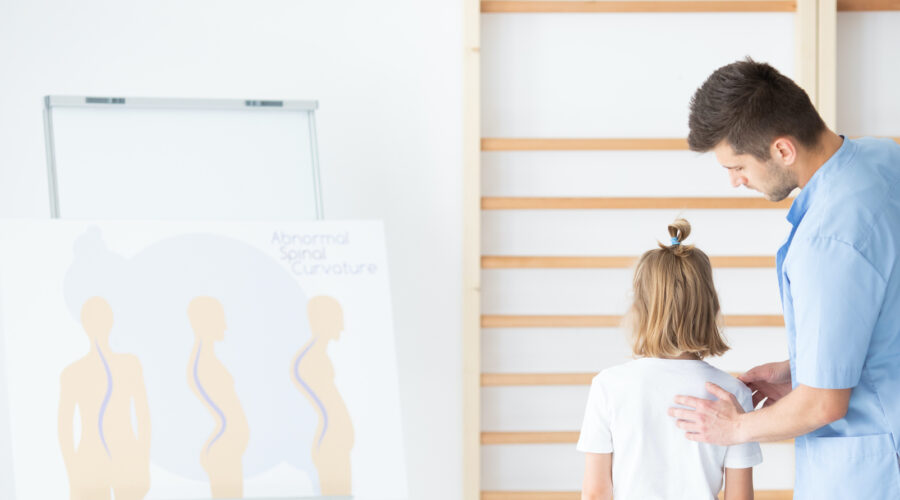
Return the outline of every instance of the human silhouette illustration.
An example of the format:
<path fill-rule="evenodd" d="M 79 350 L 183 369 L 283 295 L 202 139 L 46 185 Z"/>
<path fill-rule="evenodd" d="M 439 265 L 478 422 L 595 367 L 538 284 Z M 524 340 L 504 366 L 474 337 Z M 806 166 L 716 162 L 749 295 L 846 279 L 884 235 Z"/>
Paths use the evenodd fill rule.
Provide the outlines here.
<path fill-rule="evenodd" d="M 339 340 L 344 327 L 342 308 L 336 299 L 328 296 L 318 296 L 309 300 L 307 306 L 308 318 L 312 334 L 311 340 L 301 348 L 292 363 L 292 379 L 294 384 L 314 408 L 319 417 L 317 428 L 312 446 L 312 459 L 318 473 L 322 495 L 351 495 L 351 472 L 350 455 L 354 442 L 354 431 L 349 412 L 334 382 L 334 368 L 327 354 L 328 342 Z"/>
<path fill-rule="evenodd" d="M 249 442 L 249 425 L 235 389 L 234 381 L 227 369 L 215 355 L 214 342 L 223 341 L 226 328 L 224 308 L 219 301 L 211 297 L 196 297 L 188 306 L 188 316 L 195 335 L 195 339 L 187 371 L 187 381 L 195 395 L 216 421 L 216 426 L 200 451 L 200 463 L 207 473 L 213 498 L 243 498 L 243 470 L 242 459 Z"/>
<path fill-rule="evenodd" d="M 81 312 L 81 322 L 90 342 L 90 351 L 83 357 L 67 366 L 61 373 L 58 418 L 58 433 L 60 446 L 68 475 L 71 500 L 105 500 L 114 495 L 116 500 L 132 500 L 145 498 L 150 486 L 150 417 L 141 364 L 137 357 L 131 354 L 113 353 L 109 345 L 109 338 L 113 325 L 113 311 L 108 302 L 100 297 L 92 297 L 84 303 Z M 78 442 L 73 428 L 76 409 L 79 413 L 81 426 Z M 132 415 L 137 427 L 132 426 Z"/>

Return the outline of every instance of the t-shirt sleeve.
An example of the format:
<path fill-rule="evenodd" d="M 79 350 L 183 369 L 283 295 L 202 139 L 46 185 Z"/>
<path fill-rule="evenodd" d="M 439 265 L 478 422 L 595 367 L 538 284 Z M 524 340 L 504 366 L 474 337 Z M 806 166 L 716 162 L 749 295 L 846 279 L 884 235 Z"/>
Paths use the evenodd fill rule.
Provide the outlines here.
<path fill-rule="evenodd" d="M 727 468 L 737 469 L 754 467 L 762 462 L 762 454 L 759 444 L 755 442 L 748 442 L 727 447 L 724 462 L 724 467 Z M 745 412 L 753 411 L 752 396 L 750 390 L 742 385 L 735 395 Z"/>
<path fill-rule="evenodd" d="M 868 260 L 850 244 L 837 240 L 820 238 L 805 242 L 804 249 L 791 264 L 788 275 L 790 286 L 796 332 L 796 382 L 811 387 L 826 389 L 841 389 L 852 388 L 858 385 L 874 328 L 880 312 L 886 289 L 886 282 Z"/>
<path fill-rule="evenodd" d="M 609 416 L 610 410 L 607 394 L 603 386 L 602 378 L 598 375 L 593 380 L 591 386 L 579 439 L 576 447 L 579 451 L 591 453 L 613 453 Z"/>

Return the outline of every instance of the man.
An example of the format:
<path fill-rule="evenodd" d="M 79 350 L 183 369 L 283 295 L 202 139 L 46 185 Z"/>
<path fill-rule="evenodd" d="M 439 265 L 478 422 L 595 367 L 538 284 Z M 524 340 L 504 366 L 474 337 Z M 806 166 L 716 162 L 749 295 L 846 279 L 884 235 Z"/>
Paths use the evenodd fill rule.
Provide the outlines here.
<path fill-rule="evenodd" d="M 796 187 L 801 189 L 786 217 L 793 227 L 776 260 L 790 360 L 757 366 L 740 377 L 754 392 L 754 405 L 764 401 L 762 408 L 745 414 L 733 396 L 712 383 L 706 387 L 718 400 L 678 396 L 669 412 L 688 439 L 725 445 L 751 441 L 767 442 L 795 438 L 796 460 L 795 499 L 900 499 L 900 259 L 900 146 L 889 139 L 847 139 L 827 129 L 802 88 L 770 66 L 747 59 L 717 69 L 697 91 L 691 101 L 689 145 L 696 152 L 713 151 L 735 187 L 743 186 L 761 192 L 771 201 L 784 200 Z"/>

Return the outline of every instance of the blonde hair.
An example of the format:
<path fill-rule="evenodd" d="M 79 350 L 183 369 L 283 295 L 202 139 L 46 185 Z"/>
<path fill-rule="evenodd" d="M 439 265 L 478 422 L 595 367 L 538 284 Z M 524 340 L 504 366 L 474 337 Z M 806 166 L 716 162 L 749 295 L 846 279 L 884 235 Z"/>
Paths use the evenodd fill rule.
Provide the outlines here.
<path fill-rule="evenodd" d="M 628 318 L 632 332 L 632 348 L 635 355 L 647 357 L 675 357 L 685 354 L 694 354 L 700 359 L 724 354 L 729 348 L 722 337 L 719 322 L 720 306 L 713 282 L 711 265 L 708 257 L 705 253 L 691 245 L 681 244 L 691 232 L 691 225 L 684 219 L 678 219 L 667 227 L 674 243 L 670 245 L 659 244 L 660 248 L 647 251 L 638 261 L 633 280 L 634 299 Z"/>

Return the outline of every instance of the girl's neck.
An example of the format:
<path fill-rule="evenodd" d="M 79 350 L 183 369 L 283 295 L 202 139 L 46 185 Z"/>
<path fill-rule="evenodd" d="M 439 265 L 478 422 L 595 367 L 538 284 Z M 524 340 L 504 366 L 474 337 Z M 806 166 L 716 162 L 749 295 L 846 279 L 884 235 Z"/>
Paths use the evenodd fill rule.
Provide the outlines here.
<path fill-rule="evenodd" d="M 700 358 L 696 354 L 692 353 L 684 353 L 680 355 L 672 357 L 660 357 L 660 359 L 686 360 L 699 360 Z"/>

